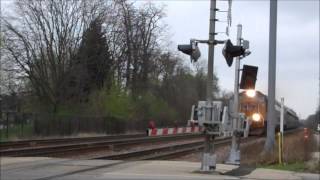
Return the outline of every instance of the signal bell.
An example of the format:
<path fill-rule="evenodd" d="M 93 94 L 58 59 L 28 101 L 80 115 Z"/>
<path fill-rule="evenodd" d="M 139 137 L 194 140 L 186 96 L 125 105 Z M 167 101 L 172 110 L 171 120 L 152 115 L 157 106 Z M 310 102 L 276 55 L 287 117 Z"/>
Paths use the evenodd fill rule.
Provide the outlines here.
<path fill-rule="evenodd" d="M 233 58 L 239 56 L 246 54 L 245 53 L 245 49 L 241 46 L 234 46 L 230 40 L 227 40 L 223 49 L 222 53 L 225 58 L 227 63 L 230 68 L 233 62 Z"/>
<path fill-rule="evenodd" d="M 240 89 L 255 89 L 256 78 L 257 76 L 258 67 L 257 66 L 253 66 L 245 65 L 244 64 L 243 69 L 240 84 Z"/>
<path fill-rule="evenodd" d="M 184 53 L 185 54 L 190 55 L 191 62 L 196 62 L 199 58 L 201 55 L 200 51 L 197 45 L 197 42 L 191 40 L 189 44 L 178 45 L 178 50 Z"/>

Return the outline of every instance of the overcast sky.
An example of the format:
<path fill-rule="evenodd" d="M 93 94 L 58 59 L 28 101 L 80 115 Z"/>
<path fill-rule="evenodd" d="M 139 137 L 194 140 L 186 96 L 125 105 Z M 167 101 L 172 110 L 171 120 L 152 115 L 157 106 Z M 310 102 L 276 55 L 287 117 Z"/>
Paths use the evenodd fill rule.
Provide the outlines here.
<path fill-rule="evenodd" d="M 310 114 L 314 113 L 319 103 L 319 31 L 319 0 L 278 0 L 277 60 L 276 96 L 279 101 L 280 97 L 285 97 L 285 104 L 295 110 L 301 118 L 305 118 Z M 251 55 L 242 60 L 242 64 L 254 65 L 259 67 L 257 79 L 256 88 L 266 94 L 267 93 L 268 71 L 268 51 L 269 29 L 269 8 L 270 2 L 267 0 L 233 0 L 232 5 L 232 25 L 229 37 L 236 44 L 236 27 L 240 22 L 243 26 L 243 38 L 250 41 L 250 45 Z M 167 15 L 165 21 L 168 25 L 168 30 L 172 42 L 171 49 L 176 49 L 176 45 L 180 43 L 188 43 L 191 38 L 204 39 L 208 39 L 209 15 L 209 10 L 210 0 L 152 0 L 158 4 L 166 6 L 165 10 Z M 218 45 L 215 49 L 214 70 L 218 76 L 221 89 L 226 90 L 233 91 L 234 75 L 234 64 L 230 69 L 226 63 L 221 52 L 223 45 Z M 207 62 L 207 45 L 200 45 L 200 49 L 202 54 L 200 61 Z M 222 10 L 227 10 L 228 2 L 219 0 L 216 7 Z M 218 22 L 216 26 L 217 32 L 224 31 L 227 23 Z M 218 13 L 217 16 L 222 21 L 226 20 L 226 13 Z M 225 34 L 218 34 L 217 39 L 222 40 L 229 38 Z M 6 1 L 3 5 L 1 9 L 6 8 L 10 1 Z M 186 59 L 186 63 L 190 63 L 189 57 L 180 54 Z M 145 2 L 148 0 L 138 0 L 138 2 Z"/>
<path fill-rule="evenodd" d="M 284 96 L 285 100 L 285 104 L 295 110 L 302 119 L 315 112 L 319 102 L 319 0 L 278 0 L 277 60 L 276 95 L 277 100 Z M 242 60 L 242 64 L 254 65 L 259 67 L 257 79 L 256 88 L 266 94 L 268 85 L 268 59 L 269 25 L 269 8 L 270 2 L 266 0 L 234 0 L 232 3 L 232 25 L 229 38 L 236 44 L 236 38 L 237 24 L 241 23 L 243 26 L 243 38 L 250 41 L 250 45 L 251 55 Z M 157 3 L 165 5 L 167 14 L 165 21 L 169 25 L 170 29 L 172 44 L 174 49 L 178 43 L 188 43 L 190 38 L 204 39 L 208 39 L 209 15 L 210 0 L 195 0 L 191 1 L 175 0 L 162 1 L 158 0 Z M 222 89 L 233 91 L 234 79 L 234 64 L 230 69 L 226 63 L 221 52 L 223 45 L 218 45 L 215 49 L 214 69 L 219 78 L 219 83 Z M 207 58 L 207 45 L 200 45 L 200 49 L 202 54 L 200 61 L 206 62 Z M 223 10 L 227 10 L 228 5 L 227 1 L 218 1 L 217 8 Z M 218 21 L 216 27 L 217 31 L 225 31 L 226 24 Z M 226 20 L 226 13 L 218 13 L 218 18 L 223 21 Z M 216 39 L 222 40 L 228 38 L 225 34 L 219 34 Z M 189 62 L 189 57 L 182 55 Z"/>

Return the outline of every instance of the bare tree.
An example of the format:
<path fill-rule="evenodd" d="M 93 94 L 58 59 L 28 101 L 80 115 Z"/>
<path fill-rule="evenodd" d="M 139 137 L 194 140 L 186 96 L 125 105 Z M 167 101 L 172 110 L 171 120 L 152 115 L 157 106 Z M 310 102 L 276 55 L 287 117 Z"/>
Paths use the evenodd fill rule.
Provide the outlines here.
<path fill-rule="evenodd" d="M 88 26 L 90 20 L 97 16 L 101 16 L 103 9 L 99 6 L 102 1 L 95 1 L 89 4 L 84 0 L 80 1 L 76 0 L 63 0 L 57 1 L 53 0 L 39 1 L 26 1 L 20 0 L 16 2 L 17 16 L 3 19 L 4 44 L 5 52 L 10 56 L 10 60 L 14 61 L 15 65 L 26 74 L 36 95 L 40 97 L 48 103 L 52 105 L 54 112 L 64 98 L 65 85 L 68 82 L 66 77 L 70 71 L 72 63 L 71 59 L 74 59 L 78 49 L 84 29 Z"/>
<path fill-rule="evenodd" d="M 151 72 L 151 67 L 153 64 L 156 51 L 159 47 L 160 37 L 163 32 L 163 26 L 160 25 L 160 21 L 164 16 L 163 9 L 155 6 L 151 3 L 147 3 L 147 4 L 140 8 L 135 7 L 133 3 L 129 3 L 128 1 L 121 0 L 115 2 L 116 6 L 121 14 L 120 18 L 121 24 L 119 24 L 122 35 L 122 53 L 121 58 L 125 61 L 121 61 L 124 70 L 122 73 L 125 78 L 126 83 L 126 87 L 134 94 L 138 92 L 144 91 L 148 89 L 149 76 Z"/>
<path fill-rule="evenodd" d="M 145 103 L 145 107 L 157 101 L 172 111 L 177 112 L 183 121 L 188 117 L 191 105 L 205 98 L 206 74 L 203 67 L 198 66 L 195 71 L 184 64 L 182 59 L 161 44 L 168 40 L 163 38 L 166 34 L 166 26 L 162 20 L 165 15 L 163 8 L 150 3 L 138 7 L 133 1 L 121 0 L 108 1 L 104 0 L 53 0 L 31 1 L 17 0 L 15 17 L 6 17 L 2 19 L 4 50 L 6 56 L 5 61 L 9 64 L 7 72 L 13 72 L 15 80 L 13 82 L 18 82 L 16 77 L 27 77 L 29 81 L 24 81 L 24 84 L 30 85 L 33 93 L 41 100 L 49 104 L 55 112 L 61 104 L 71 101 L 74 96 L 77 101 L 86 104 L 92 89 L 107 95 L 112 92 L 101 87 L 112 83 L 118 85 L 115 89 L 126 93 L 125 98 L 139 97 L 147 94 L 152 100 Z M 83 89 L 91 89 L 84 94 Z M 87 96 L 83 102 L 81 96 Z M 145 117 L 149 113 L 145 113 L 140 117 Z M 144 108 L 141 108 L 141 113 L 145 112 Z M 217 88 L 217 78 L 214 84 Z"/>

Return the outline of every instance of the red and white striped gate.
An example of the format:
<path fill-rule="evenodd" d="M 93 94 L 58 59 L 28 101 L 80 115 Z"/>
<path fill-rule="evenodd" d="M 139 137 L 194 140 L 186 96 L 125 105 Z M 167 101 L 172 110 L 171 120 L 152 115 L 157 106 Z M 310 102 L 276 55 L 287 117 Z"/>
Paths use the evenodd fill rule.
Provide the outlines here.
<path fill-rule="evenodd" d="M 187 127 L 169 128 L 160 128 L 148 129 L 148 136 L 163 136 L 168 135 L 183 134 L 198 133 L 202 131 L 203 129 L 204 128 L 197 126 L 193 126 L 195 127 Z"/>

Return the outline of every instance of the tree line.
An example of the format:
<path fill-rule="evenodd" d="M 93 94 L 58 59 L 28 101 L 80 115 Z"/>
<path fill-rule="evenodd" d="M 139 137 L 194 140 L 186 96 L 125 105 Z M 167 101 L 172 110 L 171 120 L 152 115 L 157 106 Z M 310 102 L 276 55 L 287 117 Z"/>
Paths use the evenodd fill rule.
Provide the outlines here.
<path fill-rule="evenodd" d="M 303 122 L 303 123 L 306 127 L 315 131 L 318 131 L 318 127 L 320 123 L 320 105 L 319 105 L 315 113 L 308 116 Z"/>
<path fill-rule="evenodd" d="M 121 119 L 132 120 L 142 124 L 149 120 L 154 119 L 163 125 L 177 121 L 184 124 L 189 117 L 191 106 L 199 100 L 205 99 L 206 75 L 205 66 L 197 63 L 195 68 L 190 68 L 181 57 L 177 55 L 175 49 L 170 49 L 168 36 L 168 27 L 164 22 L 165 12 L 164 8 L 149 2 L 139 6 L 132 1 L 122 0 L 114 0 L 110 1 L 100 0 L 89 1 L 83 0 L 55 0 L 33 1 L 15 0 L 14 16 L 2 16 L 1 21 L 1 75 L 3 79 L 1 83 L 2 89 L 6 89 L 6 94 L 23 94 L 23 111 L 41 111 L 59 114 L 65 113 L 78 115 L 111 116 Z M 215 94 L 219 93 L 218 80 L 215 76 L 214 86 Z"/>

